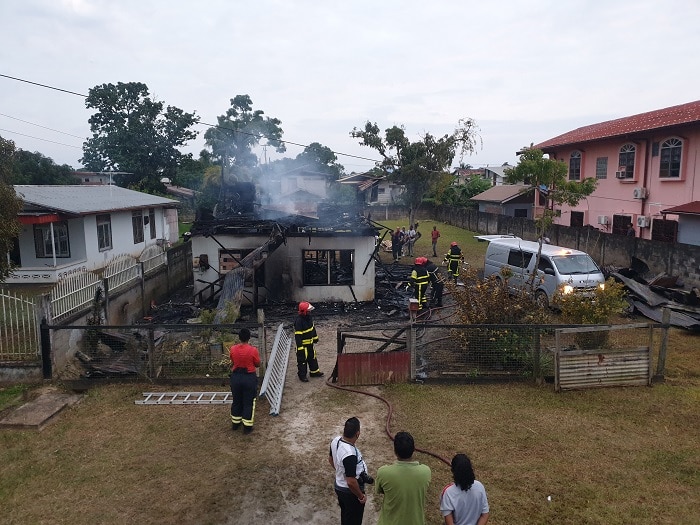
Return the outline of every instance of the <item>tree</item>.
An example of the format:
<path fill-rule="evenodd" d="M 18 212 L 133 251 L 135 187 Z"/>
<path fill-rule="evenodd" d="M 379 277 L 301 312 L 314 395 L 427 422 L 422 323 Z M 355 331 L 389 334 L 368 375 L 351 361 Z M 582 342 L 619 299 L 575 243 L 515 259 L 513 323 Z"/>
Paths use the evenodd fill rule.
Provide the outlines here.
<path fill-rule="evenodd" d="M 74 171 L 69 165 L 56 165 L 52 159 L 37 152 L 31 152 L 20 149 L 17 149 L 14 156 L 12 170 L 13 174 L 11 183 L 18 184 L 43 185 L 63 185 L 76 184 L 76 180 L 74 176 Z"/>
<path fill-rule="evenodd" d="M 0 231 L 0 282 L 3 282 L 12 270 L 12 266 L 7 255 L 11 252 L 20 232 L 20 224 L 18 220 L 18 214 L 22 208 L 22 201 L 17 196 L 11 182 L 12 173 L 15 151 L 15 146 L 13 142 L 0 137 L 0 222 L 1 226 Z"/>
<path fill-rule="evenodd" d="M 309 170 L 331 175 L 335 181 L 345 174 L 344 167 L 337 162 L 337 157 L 331 149 L 316 142 L 313 142 L 305 148 L 303 152 L 297 155 L 296 159 L 297 163 L 309 166 Z"/>
<path fill-rule="evenodd" d="M 450 185 L 440 194 L 435 196 L 435 204 L 446 204 L 454 206 L 469 207 L 475 204 L 469 200 L 473 197 L 483 192 L 492 187 L 491 181 L 478 176 L 472 176 L 463 185 Z"/>
<path fill-rule="evenodd" d="M 229 182 L 229 178 L 234 172 L 239 180 L 244 179 L 253 180 L 254 170 L 258 165 L 258 157 L 253 152 L 253 148 L 260 144 L 262 139 L 266 139 L 265 145 L 273 146 L 277 152 L 282 153 L 286 151 L 285 145 L 281 140 L 283 132 L 280 126 L 281 121 L 275 118 L 265 117 L 262 110 L 253 110 L 253 104 L 249 95 L 238 95 L 230 101 L 231 106 L 225 114 L 217 117 L 218 126 L 210 128 L 204 134 L 206 144 L 212 149 L 212 156 L 223 168 L 225 182 Z"/>
<path fill-rule="evenodd" d="M 81 161 L 87 169 L 97 171 L 112 170 L 129 173 L 115 177 L 120 185 L 148 191 L 164 191 L 160 179 L 164 177 L 174 179 L 179 165 L 186 156 L 177 149 L 196 137 L 198 133 L 189 129 L 200 119 L 193 113 L 187 113 L 177 107 L 169 106 L 164 110 L 164 104 L 152 99 L 145 84 L 136 82 L 120 83 L 115 84 L 104 84 L 91 89 L 86 100 L 86 108 L 97 110 L 89 119 L 93 136 L 84 143 Z"/>
<path fill-rule="evenodd" d="M 544 157 L 544 153 L 540 149 L 524 148 L 516 167 L 504 170 L 508 184 L 525 183 L 539 191 L 545 198 L 545 205 L 542 215 L 535 220 L 540 246 L 537 255 L 537 265 L 538 267 L 541 254 L 541 244 L 548 228 L 552 225 L 555 215 L 554 205 L 563 205 L 575 206 L 583 199 L 594 192 L 598 181 L 594 178 L 586 178 L 580 181 L 567 180 L 568 167 L 564 162 Z M 535 273 L 530 277 L 530 285 L 534 286 Z"/>
<path fill-rule="evenodd" d="M 420 140 L 412 142 L 407 138 L 403 127 L 394 126 L 385 130 L 385 135 L 381 138 L 379 128 L 376 123 L 367 122 L 362 130 L 355 128 L 350 132 L 351 137 L 361 139 L 360 144 L 376 150 L 383 159 L 379 164 L 389 180 L 404 186 L 405 190 L 401 197 L 409 208 L 409 223 L 414 225 L 416 214 L 425 196 L 445 179 L 455 155 L 459 153 L 461 159 L 465 154 L 475 152 L 476 144 L 481 140 L 478 134 L 478 127 L 473 119 L 462 119 L 453 133 L 436 138 L 426 133 Z"/>

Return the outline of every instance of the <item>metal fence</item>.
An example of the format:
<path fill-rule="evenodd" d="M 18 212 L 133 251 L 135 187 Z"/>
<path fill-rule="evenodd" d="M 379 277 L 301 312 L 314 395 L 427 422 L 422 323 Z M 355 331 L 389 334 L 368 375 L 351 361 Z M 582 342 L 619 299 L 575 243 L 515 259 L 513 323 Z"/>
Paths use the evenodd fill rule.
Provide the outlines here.
<path fill-rule="evenodd" d="M 140 276 L 140 269 L 138 261 L 130 255 L 126 254 L 122 254 L 114 257 L 106 266 L 104 272 L 104 276 L 107 280 L 108 284 L 108 290 L 113 293 L 120 289 L 129 285 L 132 281 L 136 281 Z"/>
<path fill-rule="evenodd" d="M 0 361 L 37 361 L 40 357 L 39 332 L 35 312 L 35 303 L 33 298 L 14 293 L 8 290 L 0 290 Z"/>
<path fill-rule="evenodd" d="M 42 326 L 42 330 L 54 332 L 43 340 L 62 341 L 69 339 L 74 347 L 68 350 L 75 357 L 67 369 L 73 376 L 69 379 L 137 377 L 158 381 L 189 379 L 226 379 L 230 373 L 229 347 L 238 342 L 238 334 L 243 326 L 251 330 L 250 344 L 257 347 L 265 363 L 265 326 L 257 324 L 213 325 L 191 324 L 173 325 L 84 326 L 72 325 L 65 326 L 49 325 Z"/>
<path fill-rule="evenodd" d="M 100 284 L 100 279 L 95 273 L 86 270 L 82 270 L 61 280 L 55 285 L 50 294 L 51 307 L 53 322 L 59 322 L 64 320 L 72 315 L 88 309 L 94 300 L 97 289 Z"/>
<path fill-rule="evenodd" d="M 427 380 L 491 378 L 530 378 L 555 380 L 555 353 L 580 350 L 605 353 L 645 348 L 649 350 L 649 359 L 661 363 L 663 337 L 662 330 L 667 329 L 660 325 L 640 324 L 617 326 L 529 325 L 447 325 L 414 323 L 416 324 L 376 327 L 354 327 L 338 331 L 338 353 L 354 353 L 375 354 L 408 351 L 412 354 L 410 378 Z M 656 374 L 663 375 L 663 366 L 659 363 Z M 581 369 L 579 378 L 588 372 Z"/>

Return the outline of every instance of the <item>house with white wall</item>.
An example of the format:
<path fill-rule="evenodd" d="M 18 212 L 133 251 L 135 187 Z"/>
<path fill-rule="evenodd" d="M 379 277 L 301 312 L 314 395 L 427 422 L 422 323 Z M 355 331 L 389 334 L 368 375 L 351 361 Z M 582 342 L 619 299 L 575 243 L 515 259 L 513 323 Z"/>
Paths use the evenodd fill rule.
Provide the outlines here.
<path fill-rule="evenodd" d="M 624 235 L 631 223 L 637 237 L 668 242 L 681 242 L 679 215 L 669 211 L 676 207 L 700 200 L 700 100 L 692 102 L 582 127 L 534 145 L 552 158 L 566 162 L 569 180 L 576 181 L 591 177 L 597 179 L 598 185 L 593 194 L 584 199 L 576 206 L 560 206 L 561 214 L 554 220 L 559 224 L 581 227 L 591 225 L 609 233 Z"/>
<path fill-rule="evenodd" d="M 164 245 L 178 241 L 177 201 L 110 185 L 15 185 L 15 192 L 23 202 L 23 208 L 18 217 L 22 227 L 12 250 L 8 255 L 15 268 L 5 282 L 9 284 L 53 284 L 74 272 L 103 269 L 114 256 L 128 254 L 137 257 L 148 247 L 155 244 Z"/>

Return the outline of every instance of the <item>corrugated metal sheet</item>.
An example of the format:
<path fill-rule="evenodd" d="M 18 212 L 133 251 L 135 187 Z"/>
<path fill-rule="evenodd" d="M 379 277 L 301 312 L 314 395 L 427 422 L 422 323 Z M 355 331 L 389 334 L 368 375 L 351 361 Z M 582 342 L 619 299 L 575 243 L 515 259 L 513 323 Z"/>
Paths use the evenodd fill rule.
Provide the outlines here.
<path fill-rule="evenodd" d="M 408 382 L 410 374 L 410 351 L 394 351 L 393 352 L 342 354 L 338 354 L 338 384 L 344 386 L 374 385 L 403 382 Z"/>
<path fill-rule="evenodd" d="M 618 386 L 651 386 L 651 351 L 649 347 L 639 347 L 634 349 L 616 350 L 578 350 L 574 351 L 558 350 L 555 354 L 555 391 Z"/>

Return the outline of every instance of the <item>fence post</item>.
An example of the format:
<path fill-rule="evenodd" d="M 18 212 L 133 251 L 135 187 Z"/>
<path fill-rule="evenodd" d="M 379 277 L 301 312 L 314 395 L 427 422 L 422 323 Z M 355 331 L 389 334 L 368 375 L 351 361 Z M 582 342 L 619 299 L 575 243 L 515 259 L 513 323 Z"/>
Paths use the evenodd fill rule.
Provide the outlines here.
<path fill-rule="evenodd" d="M 51 342 L 50 331 L 46 319 L 42 319 L 40 330 L 41 358 L 42 356 L 42 369 L 43 379 L 52 379 Z"/>
<path fill-rule="evenodd" d="M 145 278 L 144 263 L 142 262 L 138 262 L 140 277 L 140 291 L 141 297 L 142 317 L 147 315 L 149 310 L 149 305 L 146 304 L 147 298 L 146 300 L 145 287 L 145 282 L 146 276 Z"/>
<path fill-rule="evenodd" d="M 152 328 L 148 330 L 147 348 L 148 358 L 148 375 L 151 380 L 154 380 L 156 375 L 155 350 L 155 342 L 154 331 Z"/>
<path fill-rule="evenodd" d="M 409 373 L 411 381 L 415 381 L 416 377 L 416 343 L 415 345 L 416 337 L 416 325 L 412 323 L 408 330 L 406 341 L 408 349 L 410 353 L 410 371 Z"/>
<path fill-rule="evenodd" d="M 267 365 L 267 361 L 269 357 L 267 349 L 267 345 L 265 325 L 265 315 L 263 309 L 257 309 L 257 318 L 259 326 L 258 330 L 259 334 L 258 341 L 263 353 L 264 358 L 261 361 L 260 371 L 260 375 L 264 376 L 266 372 Z"/>
<path fill-rule="evenodd" d="M 662 328 L 663 332 L 659 354 L 657 363 L 657 367 L 654 379 L 662 381 L 664 379 L 665 365 L 667 350 L 671 313 L 669 308 L 663 308 L 662 313 Z"/>
<path fill-rule="evenodd" d="M 110 304 L 109 295 L 110 291 L 109 289 L 108 278 L 102 278 L 103 293 L 104 301 L 104 306 L 105 324 L 110 325 L 109 320 Z"/>
<path fill-rule="evenodd" d="M 541 368 L 541 345 L 540 332 L 539 328 L 535 328 L 534 331 L 533 364 L 533 375 L 537 385 L 543 384 L 543 380 Z"/>

